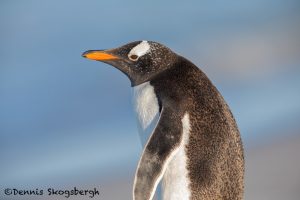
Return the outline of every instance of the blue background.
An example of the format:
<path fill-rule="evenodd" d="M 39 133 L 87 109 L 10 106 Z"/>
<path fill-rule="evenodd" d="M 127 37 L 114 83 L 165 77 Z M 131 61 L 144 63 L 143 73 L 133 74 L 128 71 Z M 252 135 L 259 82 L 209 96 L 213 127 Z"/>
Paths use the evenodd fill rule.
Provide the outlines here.
<path fill-rule="evenodd" d="M 299 124 L 300 112 L 300 2 L 296 0 L 208 1 L 116 1 L 61 1 L 57 0 L 45 1 L 32 0 L 24 1 L 15 1 L 1 0 L 0 5 L 0 185 L 0 196 L 4 196 L 2 190 L 7 187 L 29 189 L 48 187 L 69 188 L 74 186 L 92 188 L 100 185 L 103 199 L 130 199 L 134 173 L 141 151 L 141 147 L 137 132 L 135 115 L 132 106 L 132 92 L 129 81 L 124 75 L 114 68 L 99 62 L 93 62 L 82 58 L 81 53 L 90 49 L 102 49 L 116 47 L 135 40 L 151 40 L 161 42 L 192 61 L 206 73 L 218 88 L 230 106 L 239 126 L 245 146 L 246 160 L 249 164 L 246 173 L 246 199 L 267 199 L 273 194 L 272 199 L 281 198 L 275 193 L 290 195 L 290 199 L 299 196 L 300 174 L 294 166 L 300 166 L 297 155 L 300 144 Z M 266 176 L 268 171 L 276 169 L 269 177 L 276 177 L 279 173 L 292 173 L 275 180 L 278 185 L 267 187 L 273 182 L 271 178 L 260 179 L 259 172 Z M 284 142 L 283 150 L 275 155 L 273 149 L 264 154 L 257 149 L 276 148 Z M 36 199 L 39 197 L 5 196 L 7 198 Z M 275 163 L 265 162 L 273 157 Z M 265 174 L 261 169 L 267 166 Z M 279 169 L 278 163 L 285 164 Z M 280 161 L 288 155 L 288 160 Z M 267 185 L 258 185 L 264 181 Z M 263 192 L 258 188 L 266 188 Z M 294 150 L 288 150 L 292 145 Z"/>

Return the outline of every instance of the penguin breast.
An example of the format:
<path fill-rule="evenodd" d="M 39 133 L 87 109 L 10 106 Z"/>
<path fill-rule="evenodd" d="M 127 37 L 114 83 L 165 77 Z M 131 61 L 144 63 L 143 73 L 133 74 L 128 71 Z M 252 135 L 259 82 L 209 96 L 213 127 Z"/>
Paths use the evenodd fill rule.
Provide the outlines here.
<path fill-rule="evenodd" d="M 134 105 L 138 123 L 138 128 L 140 136 L 141 141 L 143 145 L 144 146 L 153 131 L 154 130 L 159 118 L 159 107 L 158 100 L 155 93 L 154 88 L 148 81 L 144 83 L 134 87 Z"/>

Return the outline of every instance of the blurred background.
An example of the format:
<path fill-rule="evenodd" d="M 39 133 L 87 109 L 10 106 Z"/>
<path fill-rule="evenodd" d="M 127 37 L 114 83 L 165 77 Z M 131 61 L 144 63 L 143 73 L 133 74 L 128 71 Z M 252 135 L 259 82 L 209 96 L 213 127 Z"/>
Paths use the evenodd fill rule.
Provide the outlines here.
<path fill-rule="evenodd" d="M 82 1 L 60 0 L 42 1 L 37 0 L 17 1 L 1 0 L 0 6 L 0 199 L 52 199 L 47 196 L 5 196 L 3 192 L 4 188 L 31 189 L 52 187 L 57 189 L 88 188 L 99 188 L 101 195 L 96 199 L 130 199 L 135 170 L 142 148 L 138 136 L 135 117 L 132 105 L 132 90 L 128 79 L 114 68 L 99 62 L 90 61 L 82 58 L 81 53 L 90 49 L 102 49 L 116 47 L 135 40 L 152 40 L 160 42 L 192 61 L 204 71 L 224 96 L 237 120 L 245 147 L 246 171 L 245 199 L 267 200 L 300 199 L 300 123 L 300 0 L 204 1 L 144 1 Z M 77 199 L 89 199 L 87 196 Z M 54 199 L 65 199 L 63 196 Z"/>

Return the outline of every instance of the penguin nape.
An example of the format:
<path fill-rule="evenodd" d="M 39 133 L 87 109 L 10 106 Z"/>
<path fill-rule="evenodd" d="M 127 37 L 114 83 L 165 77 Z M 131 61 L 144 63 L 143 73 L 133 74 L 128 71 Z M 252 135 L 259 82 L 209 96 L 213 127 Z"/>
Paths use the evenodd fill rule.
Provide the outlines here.
<path fill-rule="evenodd" d="M 243 199 L 244 181 L 244 159 L 242 141 L 235 120 L 228 106 L 219 92 L 205 74 L 191 62 L 163 45 L 153 41 L 136 41 L 117 48 L 106 50 L 92 50 L 84 52 L 82 56 L 90 59 L 104 62 L 113 66 L 120 70 L 129 78 L 134 89 L 135 105 L 142 139 L 144 147 L 136 172 L 133 188 L 133 200 L 151 200 L 160 182 L 162 183 L 162 200 L 215 200 L 219 199 L 234 200 Z"/>

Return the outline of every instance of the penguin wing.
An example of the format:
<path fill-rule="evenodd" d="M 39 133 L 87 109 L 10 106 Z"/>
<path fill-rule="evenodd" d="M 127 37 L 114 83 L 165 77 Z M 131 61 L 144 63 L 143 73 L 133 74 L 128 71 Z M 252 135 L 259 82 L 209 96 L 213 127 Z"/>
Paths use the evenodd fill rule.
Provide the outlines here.
<path fill-rule="evenodd" d="M 144 149 L 140 160 L 138 166 L 135 177 L 133 189 L 133 200 L 151 200 L 155 192 L 157 186 L 160 181 L 169 162 L 173 157 L 176 153 L 179 148 L 182 137 L 182 126 L 181 122 L 180 117 L 172 108 L 168 107 L 163 108 L 157 125 L 154 131 L 150 137 Z"/>

